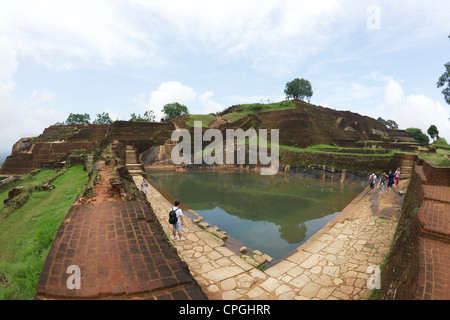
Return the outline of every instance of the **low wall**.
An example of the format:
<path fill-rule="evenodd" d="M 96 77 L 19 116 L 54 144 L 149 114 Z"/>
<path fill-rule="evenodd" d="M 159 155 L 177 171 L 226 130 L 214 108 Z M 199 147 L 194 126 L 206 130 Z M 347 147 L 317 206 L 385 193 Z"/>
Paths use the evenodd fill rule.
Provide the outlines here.
<path fill-rule="evenodd" d="M 378 294 L 378 299 L 383 300 L 409 300 L 413 299 L 417 284 L 417 279 L 419 271 L 419 263 L 418 250 L 420 230 L 417 212 L 423 200 L 423 196 L 422 183 L 419 176 L 414 171 L 402 206 L 402 213 L 397 228 L 387 263 L 382 271 L 381 284 L 381 288 Z"/>
<path fill-rule="evenodd" d="M 424 200 L 423 185 L 444 186 L 450 186 L 450 167 L 436 167 L 427 161 L 420 158 L 416 157 L 415 164 L 410 183 L 408 187 L 402 207 L 402 212 L 391 249 L 391 251 L 382 271 L 381 284 L 381 288 L 378 294 L 378 298 L 384 300 L 409 300 L 414 299 L 418 283 L 418 278 L 421 266 L 419 264 L 419 240 L 424 236 L 422 228 L 419 221 L 418 212 Z"/>
<path fill-rule="evenodd" d="M 397 168 L 400 164 L 402 156 L 397 154 L 393 156 L 353 155 L 355 154 L 341 154 L 306 152 L 300 152 L 285 150 L 280 150 L 280 162 L 293 166 L 318 165 L 324 165 L 358 171 L 368 171 L 381 172 L 383 171 Z"/>
<path fill-rule="evenodd" d="M 450 186 L 450 167 L 438 167 L 434 166 L 427 160 L 419 158 L 417 160 L 418 165 L 423 165 L 423 171 L 425 175 L 426 179 L 426 184 L 436 185 L 443 186 Z"/>
<path fill-rule="evenodd" d="M 366 184 L 368 180 L 370 173 L 366 171 L 360 171 L 344 169 L 331 166 L 321 165 L 315 165 L 295 166 L 283 165 L 280 169 L 280 173 L 285 173 L 304 178 L 308 178 L 324 180 L 334 182 L 342 182 L 362 184 Z"/>

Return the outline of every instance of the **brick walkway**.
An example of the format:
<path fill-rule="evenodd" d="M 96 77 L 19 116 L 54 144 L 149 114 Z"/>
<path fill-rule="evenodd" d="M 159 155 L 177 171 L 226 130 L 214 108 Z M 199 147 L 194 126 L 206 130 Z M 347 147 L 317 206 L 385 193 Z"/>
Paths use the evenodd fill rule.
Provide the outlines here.
<path fill-rule="evenodd" d="M 115 201 L 107 196 L 106 182 L 109 178 L 107 169 L 101 169 L 102 180 L 97 187 L 97 192 L 101 191 L 97 200 L 88 204 L 74 203 L 60 227 L 46 260 L 38 282 L 36 299 L 190 299 L 195 300 L 206 299 L 206 297 L 191 275 L 186 264 L 180 260 L 165 238 L 160 226 L 155 222 L 153 212 L 146 201 Z M 80 267 L 80 289 L 68 289 L 67 282 L 72 273 L 67 273 L 67 268 L 74 265 Z"/>
<path fill-rule="evenodd" d="M 422 186 L 424 198 L 417 214 L 421 229 L 419 240 L 419 271 L 417 289 L 415 295 L 415 299 L 422 300 L 450 300 L 450 274 L 449 270 L 450 262 L 450 187 L 446 186 L 430 185 L 426 185 L 427 181 L 422 169 L 422 166 L 416 165 L 415 171 L 422 181 Z"/>

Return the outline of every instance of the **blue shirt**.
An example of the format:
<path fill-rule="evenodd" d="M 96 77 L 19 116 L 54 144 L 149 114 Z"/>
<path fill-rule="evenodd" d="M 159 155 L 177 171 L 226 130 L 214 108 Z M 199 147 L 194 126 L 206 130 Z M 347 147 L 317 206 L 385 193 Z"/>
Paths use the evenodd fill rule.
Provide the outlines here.
<path fill-rule="evenodd" d="M 389 176 L 389 183 L 393 183 L 394 182 L 394 178 L 396 176 L 392 173 L 390 173 Z"/>

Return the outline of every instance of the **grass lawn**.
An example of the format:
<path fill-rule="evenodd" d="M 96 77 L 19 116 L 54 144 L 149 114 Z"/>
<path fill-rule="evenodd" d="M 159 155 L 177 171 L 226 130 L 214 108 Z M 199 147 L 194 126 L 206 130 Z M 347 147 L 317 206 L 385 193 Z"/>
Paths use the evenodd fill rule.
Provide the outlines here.
<path fill-rule="evenodd" d="M 420 154 L 420 158 L 421 157 L 429 161 L 434 165 L 437 166 L 446 166 L 444 167 L 450 166 L 450 160 L 447 155 L 450 155 L 450 151 L 449 151 L 442 149 L 438 149 L 437 148 L 436 153 L 424 154 Z"/>
<path fill-rule="evenodd" d="M 186 124 L 190 127 L 194 127 L 194 121 L 201 121 L 202 123 L 202 127 L 208 127 L 208 126 L 212 121 L 216 119 L 216 116 L 210 114 L 204 115 L 203 114 L 197 115 L 191 115 L 193 114 L 189 115 L 189 120 Z"/>
<path fill-rule="evenodd" d="M 58 173 L 53 170 L 43 170 L 34 175 L 30 174 L 26 175 L 19 181 L 15 181 L 7 185 L 0 187 L 0 209 L 3 208 L 3 200 L 7 199 L 9 191 L 13 188 L 19 186 L 26 186 L 38 184 L 42 182 L 47 181 L 55 177 Z"/>
<path fill-rule="evenodd" d="M 381 154 L 366 154 L 358 153 L 359 148 L 343 148 L 339 147 L 339 148 L 333 146 L 323 145 L 308 146 L 307 148 L 301 148 L 289 146 L 279 145 L 280 150 L 286 150 L 296 152 L 306 152 L 317 153 L 332 154 L 349 155 L 369 157 L 392 157 L 396 153 L 407 153 L 402 151 L 394 150 L 390 150 L 390 152 L 385 154 L 379 153 Z M 339 152 L 339 149 L 347 149 L 354 150 L 354 153 L 343 153 Z M 321 148 L 325 148 L 336 149 L 336 152 L 328 151 L 321 150 Z"/>
<path fill-rule="evenodd" d="M 70 168 L 63 174 L 54 180 L 55 189 L 51 191 L 33 191 L 26 203 L 7 217 L 0 215 L 0 300 L 11 299 L 34 299 L 36 286 L 47 255 L 60 225 L 74 201 L 88 180 L 88 175 L 81 164 Z M 40 178 L 49 175 L 51 170 L 46 170 L 31 178 L 38 183 Z"/>

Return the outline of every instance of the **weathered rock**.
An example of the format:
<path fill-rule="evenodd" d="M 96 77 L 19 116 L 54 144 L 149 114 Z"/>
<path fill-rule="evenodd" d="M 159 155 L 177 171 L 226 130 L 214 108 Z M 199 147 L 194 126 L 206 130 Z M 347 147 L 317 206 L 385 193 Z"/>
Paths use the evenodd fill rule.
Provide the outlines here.
<path fill-rule="evenodd" d="M 209 223 L 205 222 L 200 222 L 202 223 L 198 223 L 198 226 L 203 229 L 207 229 L 209 227 Z"/>
<path fill-rule="evenodd" d="M 21 186 L 14 188 L 8 192 L 8 198 L 4 200 L 4 205 L 6 205 L 10 202 L 15 198 L 24 192 L 25 188 L 24 186 Z"/>
<path fill-rule="evenodd" d="M 245 246 L 244 246 L 240 248 L 240 252 L 244 255 L 248 253 L 247 252 L 248 248 Z"/>
<path fill-rule="evenodd" d="M 266 254 L 262 254 L 264 255 L 262 257 L 268 262 L 274 261 L 273 260 L 273 258 Z"/>
<path fill-rule="evenodd" d="M 224 241 L 228 239 L 227 233 L 223 231 L 217 231 L 213 233 L 219 238 Z"/>

